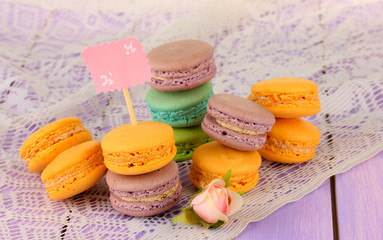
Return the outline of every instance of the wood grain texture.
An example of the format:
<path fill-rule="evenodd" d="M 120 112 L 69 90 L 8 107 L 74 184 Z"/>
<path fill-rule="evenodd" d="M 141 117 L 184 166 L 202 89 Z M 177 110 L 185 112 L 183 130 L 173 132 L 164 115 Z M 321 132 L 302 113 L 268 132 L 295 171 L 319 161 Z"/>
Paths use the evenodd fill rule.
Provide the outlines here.
<path fill-rule="evenodd" d="M 379 240 L 383 239 L 383 154 L 382 150 L 378 155 L 354 167 L 345 173 L 336 175 L 336 193 L 338 209 L 338 213 L 339 233 L 340 239 L 364 239 Z"/>
<path fill-rule="evenodd" d="M 320 240 L 324 239 L 329 240 L 333 239 L 332 219 L 331 200 L 330 181 L 326 180 L 320 187 L 296 202 L 290 203 L 282 207 L 266 218 L 258 222 L 250 223 L 242 233 L 236 238 L 237 240 L 252 239 L 274 239 L 278 240 L 289 239 L 301 239 Z"/>

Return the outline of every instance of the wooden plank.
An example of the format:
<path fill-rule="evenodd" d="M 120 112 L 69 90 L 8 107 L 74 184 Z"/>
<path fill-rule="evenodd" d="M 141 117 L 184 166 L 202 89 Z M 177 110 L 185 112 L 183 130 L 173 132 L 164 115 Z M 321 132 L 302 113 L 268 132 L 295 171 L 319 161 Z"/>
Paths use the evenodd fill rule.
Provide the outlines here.
<path fill-rule="evenodd" d="M 336 193 L 338 212 L 339 235 L 341 239 L 383 239 L 383 155 L 383 151 L 382 151 L 374 157 L 354 167 L 345 173 L 336 176 Z"/>
<path fill-rule="evenodd" d="M 326 180 L 320 187 L 296 202 L 290 203 L 282 207 L 261 221 L 250 223 L 242 233 L 236 238 L 237 240 L 248 239 L 301 239 L 320 240 L 324 239 L 329 240 L 333 239 L 332 216 L 331 200 L 330 181 Z"/>

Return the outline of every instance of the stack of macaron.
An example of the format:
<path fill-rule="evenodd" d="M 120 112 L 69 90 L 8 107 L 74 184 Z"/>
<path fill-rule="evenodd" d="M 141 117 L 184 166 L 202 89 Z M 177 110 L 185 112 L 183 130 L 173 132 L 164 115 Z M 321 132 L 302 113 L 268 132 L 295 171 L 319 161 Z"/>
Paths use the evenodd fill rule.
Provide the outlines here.
<path fill-rule="evenodd" d="M 189 178 L 194 185 L 199 188 L 207 184 L 212 180 L 216 178 L 222 178 L 230 169 L 232 174 L 230 179 L 232 183 L 229 188 L 234 191 L 246 192 L 253 188 L 257 183 L 259 178 L 258 170 L 261 164 L 261 157 L 257 150 L 262 148 L 266 139 L 266 132 L 270 131 L 275 121 L 273 114 L 268 110 L 260 105 L 245 98 L 229 94 L 216 94 L 209 99 L 207 107 L 207 112 L 201 124 L 204 132 L 210 137 L 216 141 L 204 144 L 197 148 L 192 157 L 192 164 L 190 168 Z"/>
<path fill-rule="evenodd" d="M 81 123 L 80 119 L 72 117 L 57 120 L 46 125 L 35 132 L 23 143 L 20 149 L 20 155 L 28 164 L 28 169 L 33 172 L 42 172 L 41 179 L 45 184 L 47 193 L 52 200 L 62 200 L 76 195 L 92 187 L 104 176 L 106 169 L 103 160 L 102 152 L 100 143 L 96 141 L 92 141 L 92 135 Z"/>
<path fill-rule="evenodd" d="M 122 213 L 132 216 L 151 216 L 167 210 L 173 207 L 180 201 L 182 193 L 182 188 L 178 173 L 178 165 L 172 160 L 177 153 L 172 127 L 164 123 L 152 121 L 142 121 L 134 125 L 130 123 L 118 127 L 112 130 L 105 135 L 101 143 L 105 164 L 108 169 L 106 176 L 106 180 L 110 190 L 110 201 L 113 208 Z"/>
<path fill-rule="evenodd" d="M 146 97 L 146 102 L 151 114 L 153 120 L 171 125 L 174 129 L 174 136 L 176 140 L 177 152 L 175 159 L 177 161 L 189 159 L 195 148 L 209 140 L 200 128 L 200 124 L 206 113 L 206 106 L 209 99 L 213 94 L 211 79 L 215 76 L 216 70 L 213 47 L 204 41 L 196 40 L 181 40 L 164 44 L 154 48 L 147 53 L 148 63 L 150 65 L 153 76 L 150 83 L 151 87 L 147 92 Z"/>
<path fill-rule="evenodd" d="M 298 163 L 307 161 L 313 158 L 315 154 L 317 145 L 319 144 L 321 134 L 317 127 L 309 122 L 300 118 L 316 115 L 321 109 L 318 91 L 318 86 L 312 81 L 300 78 L 273 78 L 275 79 L 263 80 L 253 85 L 248 99 L 263 106 L 269 110 L 274 114 L 276 121 L 271 131 L 267 133 L 267 139 L 265 145 L 259 152 L 261 156 L 269 160 L 284 163 Z"/>

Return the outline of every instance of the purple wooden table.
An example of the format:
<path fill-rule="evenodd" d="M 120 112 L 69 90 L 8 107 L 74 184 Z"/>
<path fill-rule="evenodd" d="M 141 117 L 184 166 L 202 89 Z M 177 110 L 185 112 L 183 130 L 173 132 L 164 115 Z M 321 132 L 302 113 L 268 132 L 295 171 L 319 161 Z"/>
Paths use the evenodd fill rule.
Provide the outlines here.
<path fill-rule="evenodd" d="M 383 151 L 372 158 L 356 166 L 344 173 L 334 176 L 327 180 L 318 188 L 298 201 L 285 205 L 261 221 L 250 223 L 237 239 L 308 239 L 312 240 L 319 239 L 359 239 L 378 240 L 383 239 L 383 176 L 382 172 L 383 168 Z"/>

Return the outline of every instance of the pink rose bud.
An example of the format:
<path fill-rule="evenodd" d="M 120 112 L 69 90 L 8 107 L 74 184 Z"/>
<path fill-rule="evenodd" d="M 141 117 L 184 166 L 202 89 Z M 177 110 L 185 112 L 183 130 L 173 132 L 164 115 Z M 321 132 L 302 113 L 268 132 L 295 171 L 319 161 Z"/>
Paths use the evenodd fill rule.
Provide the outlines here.
<path fill-rule="evenodd" d="M 216 223 L 219 219 L 225 222 L 229 221 L 227 217 L 235 213 L 242 207 L 243 203 L 243 199 L 239 194 L 235 192 L 225 188 L 225 181 L 221 179 L 215 179 L 208 185 L 204 187 L 202 192 L 195 196 L 191 202 L 193 209 L 202 219 L 208 223 Z"/>

